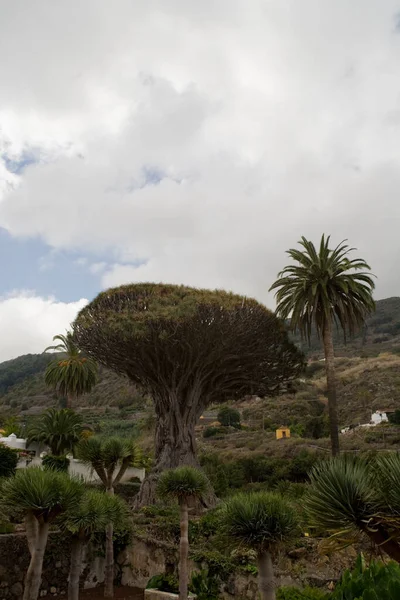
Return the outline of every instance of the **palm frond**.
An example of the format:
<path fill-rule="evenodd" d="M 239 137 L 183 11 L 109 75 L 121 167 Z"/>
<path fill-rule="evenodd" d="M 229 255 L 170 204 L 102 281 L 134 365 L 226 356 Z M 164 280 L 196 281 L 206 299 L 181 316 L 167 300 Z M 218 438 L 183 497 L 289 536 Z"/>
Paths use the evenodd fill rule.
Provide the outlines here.
<path fill-rule="evenodd" d="M 72 450 L 75 445 L 80 440 L 83 429 L 82 417 L 70 409 L 58 409 L 50 408 L 43 414 L 37 422 L 32 425 L 28 431 L 28 443 L 33 441 L 41 443 L 50 447 L 51 453 L 58 456 Z"/>
<path fill-rule="evenodd" d="M 182 499 L 195 498 L 200 499 L 204 497 L 210 488 L 210 483 L 204 472 L 199 469 L 187 466 L 183 466 L 175 469 L 166 470 L 161 474 L 158 482 L 157 491 L 158 495 L 162 498 L 173 498 Z"/>

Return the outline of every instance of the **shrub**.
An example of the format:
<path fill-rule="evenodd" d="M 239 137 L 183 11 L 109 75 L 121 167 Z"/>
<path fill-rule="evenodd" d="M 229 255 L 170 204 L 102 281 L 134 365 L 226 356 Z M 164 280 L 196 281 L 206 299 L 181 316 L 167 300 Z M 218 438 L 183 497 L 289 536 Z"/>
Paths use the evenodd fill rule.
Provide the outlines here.
<path fill-rule="evenodd" d="M 219 422 L 224 426 L 228 426 L 240 429 L 241 425 L 241 419 L 239 411 L 230 407 L 222 407 L 218 413 L 217 417 Z"/>
<path fill-rule="evenodd" d="M 346 570 L 331 596 L 329 600 L 398 600 L 400 597 L 400 564 L 393 562 L 386 564 L 379 561 L 372 561 L 367 568 L 362 555 L 357 558 L 356 568 L 352 571 Z"/>
<path fill-rule="evenodd" d="M 42 465 L 45 470 L 52 470 L 62 472 L 67 472 L 69 467 L 70 461 L 66 456 L 57 456 L 49 454 L 45 456 L 42 460 Z"/>
<path fill-rule="evenodd" d="M 15 474 L 16 469 L 18 461 L 18 453 L 14 450 L 0 443 L 0 477 L 9 477 Z"/>
<path fill-rule="evenodd" d="M 220 581 L 219 577 L 215 575 L 213 576 L 210 575 L 207 569 L 205 569 L 192 575 L 191 582 L 189 587 L 191 592 L 195 594 L 198 600 L 218 600 L 219 597 Z"/>
<path fill-rule="evenodd" d="M 205 429 L 203 433 L 203 437 L 206 438 L 214 437 L 215 436 L 221 432 L 220 428 L 219 428 L 211 426 Z"/>
<path fill-rule="evenodd" d="M 332 597 L 325 593 L 321 589 L 308 587 L 301 589 L 294 587 L 282 587 L 277 590 L 277 594 L 276 596 L 277 600 L 327 600 Z"/>
<path fill-rule="evenodd" d="M 149 581 L 145 589 L 156 589 L 163 592 L 175 593 L 179 593 L 179 585 L 178 580 L 175 575 L 171 574 L 160 574 L 152 577 Z"/>
<path fill-rule="evenodd" d="M 394 424 L 399 425 L 400 423 L 400 410 L 398 409 L 396 409 L 394 413 L 389 413 L 388 415 L 388 419 L 391 424 Z"/>

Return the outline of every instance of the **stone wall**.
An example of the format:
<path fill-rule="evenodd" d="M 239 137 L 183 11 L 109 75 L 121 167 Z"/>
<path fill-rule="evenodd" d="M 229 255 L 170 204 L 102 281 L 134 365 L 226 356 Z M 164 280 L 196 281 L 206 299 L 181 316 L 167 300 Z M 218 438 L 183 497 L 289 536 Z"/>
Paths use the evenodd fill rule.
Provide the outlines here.
<path fill-rule="evenodd" d="M 11 534 L 7 535 L 0 535 L 0 600 L 22 598 L 24 578 L 29 565 L 30 557 L 25 534 Z M 48 593 L 66 595 L 70 559 L 69 548 L 59 534 L 50 534 L 47 548 L 44 559 L 43 576 L 41 590 L 41 595 Z"/>

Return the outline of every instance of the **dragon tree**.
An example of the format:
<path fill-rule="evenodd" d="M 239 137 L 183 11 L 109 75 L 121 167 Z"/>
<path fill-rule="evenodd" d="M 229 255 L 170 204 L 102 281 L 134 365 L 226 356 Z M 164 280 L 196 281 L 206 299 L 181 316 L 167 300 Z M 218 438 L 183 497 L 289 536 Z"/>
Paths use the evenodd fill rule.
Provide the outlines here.
<path fill-rule="evenodd" d="M 273 313 L 255 300 L 223 291 L 212 291 L 172 285 L 146 283 L 125 285 L 101 293 L 79 313 L 73 326 L 75 339 L 79 347 L 98 362 L 128 377 L 152 396 L 157 417 L 155 439 L 155 466 L 152 473 L 143 483 L 138 500 L 141 505 L 154 502 L 158 474 L 165 469 L 185 465 L 197 467 L 195 436 L 195 425 L 206 407 L 212 404 L 240 398 L 248 394 L 262 396 L 274 395 L 284 390 L 302 370 L 304 365 L 303 355 L 289 339 L 282 323 Z"/>

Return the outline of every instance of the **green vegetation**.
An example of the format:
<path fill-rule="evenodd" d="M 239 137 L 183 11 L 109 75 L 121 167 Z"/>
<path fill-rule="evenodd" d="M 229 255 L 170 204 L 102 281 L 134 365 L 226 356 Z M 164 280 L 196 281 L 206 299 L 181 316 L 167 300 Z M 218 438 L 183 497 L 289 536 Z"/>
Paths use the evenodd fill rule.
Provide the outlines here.
<path fill-rule="evenodd" d="M 289 342 L 286 331 L 274 314 L 254 300 L 221 291 L 212 291 L 162 284 L 131 284 L 103 292 L 80 312 L 74 324 L 74 335 L 79 346 L 103 364 L 127 375 L 134 383 L 143 387 L 152 396 L 156 414 L 155 473 L 187 464 L 196 465 L 195 424 L 208 405 L 254 393 L 264 396 L 278 393 L 292 381 L 304 368 L 303 356 L 295 346 Z M 139 502 L 143 505 L 154 501 L 157 477 L 150 477 L 142 487 Z"/>
<path fill-rule="evenodd" d="M 241 417 L 239 412 L 235 409 L 228 406 L 225 406 L 220 409 L 218 413 L 218 420 L 223 426 L 232 427 L 239 429 L 241 425 Z"/>
<path fill-rule="evenodd" d="M 46 456 L 42 459 L 42 465 L 45 470 L 52 470 L 62 472 L 68 472 L 69 464 L 70 466 L 70 461 L 67 456 L 59 456 L 50 454 Z"/>
<path fill-rule="evenodd" d="M 105 438 L 89 437 L 91 438 L 81 440 L 76 447 L 76 455 L 81 461 L 90 467 L 96 472 L 104 486 L 107 494 L 114 495 L 114 488 L 121 480 L 126 471 L 129 466 L 140 466 L 142 456 L 139 448 L 130 440 L 115 438 Z M 105 575 L 105 597 L 113 597 L 114 583 L 114 549 L 113 542 L 114 524 L 111 519 L 106 528 Z"/>
<path fill-rule="evenodd" d="M 207 478 L 202 471 L 191 467 L 180 467 L 173 470 L 164 471 L 160 476 L 157 487 L 157 492 L 160 497 L 164 499 L 174 498 L 178 500 L 180 511 L 180 542 L 179 546 L 180 550 L 179 569 L 179 597 L 186 600 L 188 593 L 188 571 L 189 539 L 188 535 L 189 521 L 188 511 L 190 502 L 202 500 L 209 491 L 210 486 Z"/>
<path fill-rule="evenodd" d="M 303 501 L 310 520 L 310 524 L 331 535 L 330 540 L 335 547 L 354 542 L 360 532 L 364 534 L 396 561 L 400 563 L 400 485 L 400 454 L 391 453 L 386 455 L 379 455 L 369 460 L 345 455 L 316 465 L 311 472 L 311 486 Z"/>
<path fill-rule="evenodd" d="M 330 596 L 329 596 L 323 591 L 317 588 L 312 588 L 308 586 L 302 589 L 294 587 L 282 587 L 277 590 L 276 599 L 279 600 L 329 600 Z"/>
<path fill-rule="evenodd" d="M 61 334 L 54 336 L 53 341 L 58 341 L 59 344 L 46 348 L 45 352 L 49 350 L 57 351 L 62 354 L 62 358 L 57 358 L 48 365 L 45 374 L 45 384 L 62 396 L 67 398 L 67 407 L 71 408 L 74 401 L 80 396 L 91 391 L 97 380 L 97 365 L 95 361 L 89 357 L 84 356 L 77 346 L 74 340 L 71 332 L 67 332 L 65 336 Z"/>
<path fill-rule="evenodd" d="M 4 445 L 5 444 L 0 443 L 0 477 L 9 477 L 15 474 L 16 469 L 18 461 L 18 454 L 15 450 L 11 449 Z"/>
<path fill-rule="evenodd" d="M 355 569 L 352 571 L 346 570 L 331 596 L 327 596 L 327 600 L 397 600 L 400 596 L 400 566 L 396 563 L 392 562 L 385 564 L 379 561 L 372 561 L 367 568 L 363 557 L 359 555 Z"/>
<path fill-rule="evenodd" d="M 318 335 L 322 339 L 324 350 L 327 381 L 330 431 L 332 454 L 339 455 L 339 438 L 334 355 L 332 324 L 340 326 L 344 333 L 348 332 L 350 336 L 365 325 L 365 318 L 376 309 L 372 296 L 375 285 L 370 273 L 370 266 L 362 259 L 349 259 L 349 254 L 353 249 L 342 242 L 333 250 L 329 248 L 330 237 L 322 235 L 318 253 L 312 242 L 303 237 L 299 243 L 304 250 L 292 249 L 286 252 L 296 264 L 285 267 L 279 274 L 276 282 L 271 286 L 270 290 L 276 290 L 277 306 L 276 313 L 285 320 L 290 319 L 290 328 L 294 331 L 298 330 L 310 340 L 313 324 Z"/>
<path fill-rule="evenodd" d="M 17 471 L 16 475 L 5 480 L 1 487 L 2 505 L 11 512 L 18 510 L 24 515 L 26 524 L 28 543 L 31 555 L 31 559 L 25 581 L 23 600 L 37 600 L 40 586 L 43 564 L 43 560 L 47 542 L 50 524 L 62 513 L 77 505 L 83 492 L 83 484 L 70 478 L 66 474 L 43 470 L 39 468 L 30 468 Z"/>
<path fill-rule="evenodd" d="M 279 544 L 295 536 L 298 531 L 298 519 L 295 511 L 291 505 L 279 495 L 264 492 L 240 494 L 231 498 L 224 507 L 224 527 L 226 535 L 239 547 L 249 548 L 256 551 L 259 576 L 259 592 L 262 600 L 275 600 L 275 585 L 272 556 Z"/>
<path fill-rule="evenodd" d="M 83 430 L 82 417 L 70 409 L 58 409 L 50 408 L 28 429 L 28 442 L 37 442 L 49 447 L 52 455 L 57 456 L 61 456 L 71 451 L 80 439 Z"/>
<path fill-rule="evenodd" d="M 51 359 L 48 355 L 43 355 L 27 354 L 11 360 L 0 363 L 0 395 L 5 394 L 9 389 L 29 377 L 43 372 Z"/>

